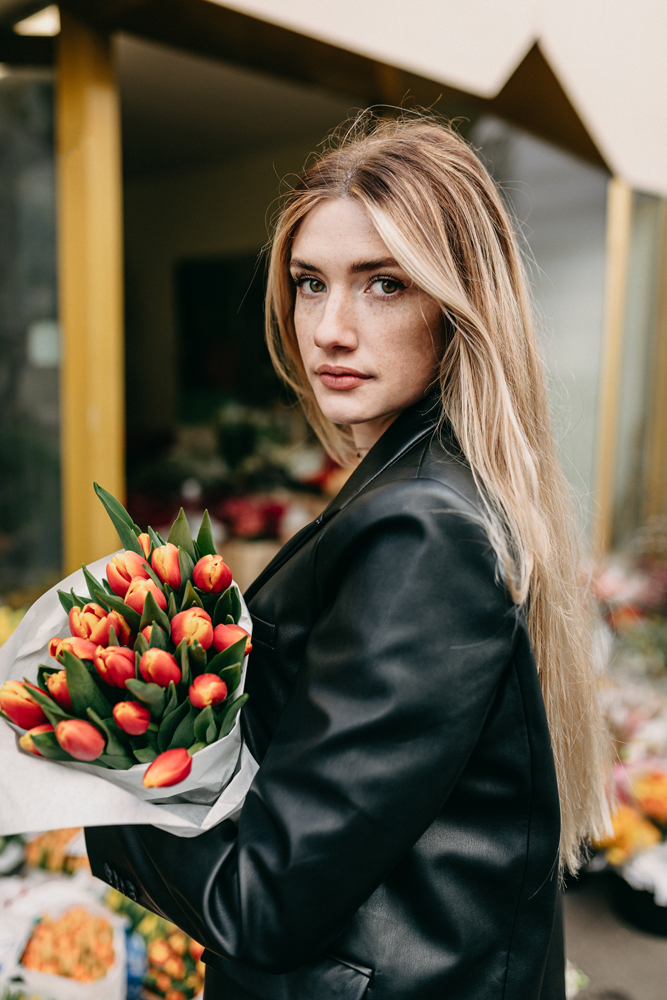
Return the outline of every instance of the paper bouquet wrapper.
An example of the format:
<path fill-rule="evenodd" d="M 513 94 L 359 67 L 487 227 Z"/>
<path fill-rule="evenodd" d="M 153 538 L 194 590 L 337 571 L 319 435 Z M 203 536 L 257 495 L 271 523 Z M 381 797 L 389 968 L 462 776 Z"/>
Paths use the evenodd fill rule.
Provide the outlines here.
<path fill-rule="evenodd" d="M 19 748 L 17 731 L 0 719 L 0 835 L 82 826 L 149 824 L 182 837 L 196 836 L 239 813 L 258 766 L 242 741 L 239 715 L 230 734 L 194 754 L 189 778 L 170 788 L 143 788 L 142 780 L 149 764 L 139 764 L 125 771 L 97 768 L 93 763 L 46 760 L 24 752 Z M 53 636 L 69 637 L 68 619 L 57 596 L 57 589 L 85 593 L 87 588 L 81 569 L 44 594 L 30 609 L 11 637 L 0 648 L 0 686 L 7 680 L 26 678 L 35 684 L 39 663 L 49 663 L 48 644 Z M 240 625 L 251 635 L 253 625 L 243 598 Z M 99 579 L 113 553 L 87 567 Z M 247 656 L 243 665 L 239 692 L 244 686 L 247 664 Z"/>

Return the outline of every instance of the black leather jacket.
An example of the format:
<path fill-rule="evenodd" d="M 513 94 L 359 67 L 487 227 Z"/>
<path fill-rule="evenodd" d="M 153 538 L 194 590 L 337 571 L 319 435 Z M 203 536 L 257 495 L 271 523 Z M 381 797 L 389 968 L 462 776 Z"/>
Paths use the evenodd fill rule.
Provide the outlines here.
<path fill-rule="evenodd" d="M 433 436 L 436 415 L 431 401 L 405 411 L 381 437 L 322 516 L 290 540 L 245 595 L 255 622 L 243 722 L 247 743 L 261 765 L 236 826 L 231 820 L 194 839 L 182 839 L 149 827 L 107 827 L 86 831 L 93 874 L 122 886 L 147 907 L 165 915 L 206 946 L 205 961 L 224 978 L 261 1000 L 564 1000 L 562 941 L 550 950 L 557 892 L 558 795 L 545 711 L 524 619 L 497 578 L 495 560 L 482 524 L 480 500 L 469 471 L 452 441 Z"/>

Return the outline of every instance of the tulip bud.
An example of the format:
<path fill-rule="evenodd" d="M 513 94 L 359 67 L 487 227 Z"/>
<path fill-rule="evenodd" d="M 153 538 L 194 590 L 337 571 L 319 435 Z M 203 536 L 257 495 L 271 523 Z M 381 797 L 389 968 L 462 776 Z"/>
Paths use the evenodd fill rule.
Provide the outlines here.
<path fill-rule="evenodd" d="M 156 585 L 152 579 L 134 578 L 131 582 L 124 598 L 126 604 L 134 610 L 137 614 L 142 615 L 147 594 L 150 591 L 153 595 L 159 608 L 164 611 L 167 607 L 167 601 L 164 592 Z"/>
<path fill-rule="evenodd" d="M 73 708 L 71 699 L 67 684 L 65 670 L 60 670 L 55 673 L 46 676 L 46 684 L 50 694 L 62 709 L 68 712 L 72 712 Z"/>
<path fill-rule="evenodd" d="M 150 765 L 143 778 L 143 785 L 147 788 L 172 786 L 183 780 L 189 775 L 192 765 L 192 759 L 185 748 L 176 748 L 162 752 Z"/>
<path fill-rule="evenodd" d="M 141 631 L 141 635 L 145 638 L 148 643 L 150 643 L 153 625 L 152 623 L 148 625 Z"/>
<path fill-rule="evenodd" d="M 77 719 L 60 721 L 55 729 L 56 739 L 62 749 L 78 760 L 85 761 L 92 761 L 97 759 L 104 750 L 105 746 L 104 738 L 97 728 L 85 720 Z"/>
<path fill-rule="evenodd" d="M 163 583 L 167 584 L 174 590 L 179 590 L 181 586 L 181 573 L 180 568 L 178 547 L 169 542 L 164 545 L 159 547 L 154 550 L 151 561 L 153 569 Z"/>
<path fill-rule="evenodd" d="M 95 652 L 94 661 L 95 668 L 102 679 L 111 686 L 125 689 L 125 682 L 129 679 L 136 677 L 135 653 L 128 648 L 116 646 L 106 647 L 98 646 Z"/>
<path fill-rule="evenodd" d="M 246 656 L 252 649 L 252 644 L 250 636 L 245 629 L 236 624 L 231 624 L 227 625 L 221 624 L 215 628 L 213 638 L 214 644 L 217 651 L 221 652 L 240 640 L 243 636 L 247 637 L 246 641 L 245 652 Z"/>
<path fill-rule="evenodd" d="M 130 640 L 131 630 L 126 620 L 116 611 L 109 612 L 93 602 L 85 605 L 82 609 L 74 605 L 69 614 L 69 620 L 70 630 L 74 636 L 89 640 L 95 645 L 108 645 L 110 637 L 111 627 L 113 627 L 118 641 L 123 646 Z"/>
<path fill-rule="evenodd" d="M 113 557 L 107 565 L 106 570 L 107 579 L 114 593 L 119 597 L 124 598 L 132 580 L 136 578 L 148 579 L 149 575 L 145 567 L 145 558 L 130 550 Z"/>
<path fill-rule="evenodd" d="M 141 675 L 145 681 L 155 683 L 163 687 L 167 687 L 172 679 L 176 685 L 181 681 L 181 671 L 175 658 L 172 654 L 158 648 L 152 648 L 145 652 L 140 659 L 139 668 Z"/>
<path fill-rule="evenodd" d="M 206 650 L 210 647 L 213 641 L 213 629 L 211 619 L 207 612 L 196 606 L 190 608 L 175 615 L 171 622 L 172 639 L 177 647 L 184 638 L 189 646 L 196 640 Z"/>
<path fill-rule="evenodd" d="M 43 756 L 38 750 L 33 741 L 32 737 L 42 733 L 55 731 L 53 725 L 49 723 L 45 723 L 29 730 L 19 738 L 19 744 L 24 750 L 37 756 Z"/>
<path fill-rule="evenodd" d="M 188 695 L 190 701 L 195 708 L 203 708 L 209 705 L 215 705 L 219 704 L 225 700 L 227 696 L 227 686 L 218 675 L 211 673 L 205 673 L 196 677 L 189 689 Z"/>
<path fill-rule="evenodd" d="M 15 680 L 5 681 L 0 690 L 0 709 L 10 721 L 21 728 L 28 730 L 49 721 L 41 707 L 28 691 L 31 686 Z"/>
<path fill-rule="evenodd" d="M 147 561 L 150 555 L 151 543 L 150 537 L 147 533 L 143 532 L 138 536 L 137 540 L 139 543 L 142 550 L 144 556 Z"/>
<path fill-rule="evenodd" d="M 224 562 L 221 555 L 204 555 L 196 564 L 193 571 L 193 580 L 196 586 L 202 591 L 217 594 L 227 589 L 232 581 L 232 574 L 230 569 Z"/>
<path fill-rule="evenodd" d="M 121 701 L 114 706 L 112 712 L 114 720 L 120 729 L 132 736 L 139 736 L 144 734 L 148 729 L 150 722 L 150 712 L 148 708 L 140 703 L 135 701 Z"/>
<path fill-rule="evenodd" d="M 62 662 L 63 653 L 66 651 L 80 659 L 93 660 L 96 649 L 96 644 L 86 639 L 77 637 L 65 638 L 53 637 L 49 643 L 49 655 L 57 659 Z"/>

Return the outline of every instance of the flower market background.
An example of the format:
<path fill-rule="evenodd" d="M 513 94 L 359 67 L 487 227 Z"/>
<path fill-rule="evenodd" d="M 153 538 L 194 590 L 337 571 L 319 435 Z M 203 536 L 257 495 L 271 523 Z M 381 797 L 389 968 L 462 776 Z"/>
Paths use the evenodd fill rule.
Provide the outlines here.
<path fill-rule="evenodd" d="M 64 575 L 118 546 L 91 489 L 93 479 L 123 499 L 137 524 L 163 529 L 183 507 L 195 535 L 208 508 L 217 546 L 244 589 L 286 540 L 321 511 L 347 477 L 326 457 L 273 373 L 262 334 L 265 242 L 283 177 L 298 170 L 326 133 L 361 107 L 431 106 L 454 120 L 491 169 L 517 219 L 525 246 L 563 467 L 575 493 L 585 562 L 581 579 L 594 611 L 600 694 L 618 754 L 614 777 L 618 801 L 613 836 L 592 848 L 586 869 L 564 892 L 569 999 L 664 1000 L 667 965 L 667 197 L 666 10 L 649 0 L 632 5 L 569 0 L 442 2 L 385 3 L 383 10 L 345 0 L 318 7 L 295 0 L 66 0 L 59 6 L 33 0 L 0 0 L 0 644 L 10 635 L 32 602 Z M 55 830 L 0 840 L 0 997 L 4 1000 L 98 1000 L 147 997 L 188 1000 L 202 991 L 200 945 L 89 876 L 81 830 Z"/>

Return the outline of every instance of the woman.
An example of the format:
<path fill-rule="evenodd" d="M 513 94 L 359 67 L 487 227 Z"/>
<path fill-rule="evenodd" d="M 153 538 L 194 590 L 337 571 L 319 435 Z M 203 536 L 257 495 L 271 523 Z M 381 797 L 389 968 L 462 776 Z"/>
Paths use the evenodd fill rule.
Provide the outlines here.
<path fill-rule="evenodd" d="M 431 1000 L 544 1000 L 564 997 L 562 931 L 555 916 L 559 871 L 577 869 L 580 843 L 604 828 L 603 750 L 584 617 L 578 599 L 571 509 L 554 454 L 526 287 L 512 226 L 492 181 L 469 147 L 451 130 L 416 116 L 407 120 L 361 125 L 307 169 L 287 199 L 274 236 L 268 284 L 268 341 L 277 370 L 296 393 L 328 452 L 356 469 L 327 510 L 286 545 L 245 595 L 255 623 L 243 731 L 260 768 L 239 818 L 190 841 L 145 827 L 93 829 L 87 833 L 92 869 L 206 944 L 206 1000 Z"/>

